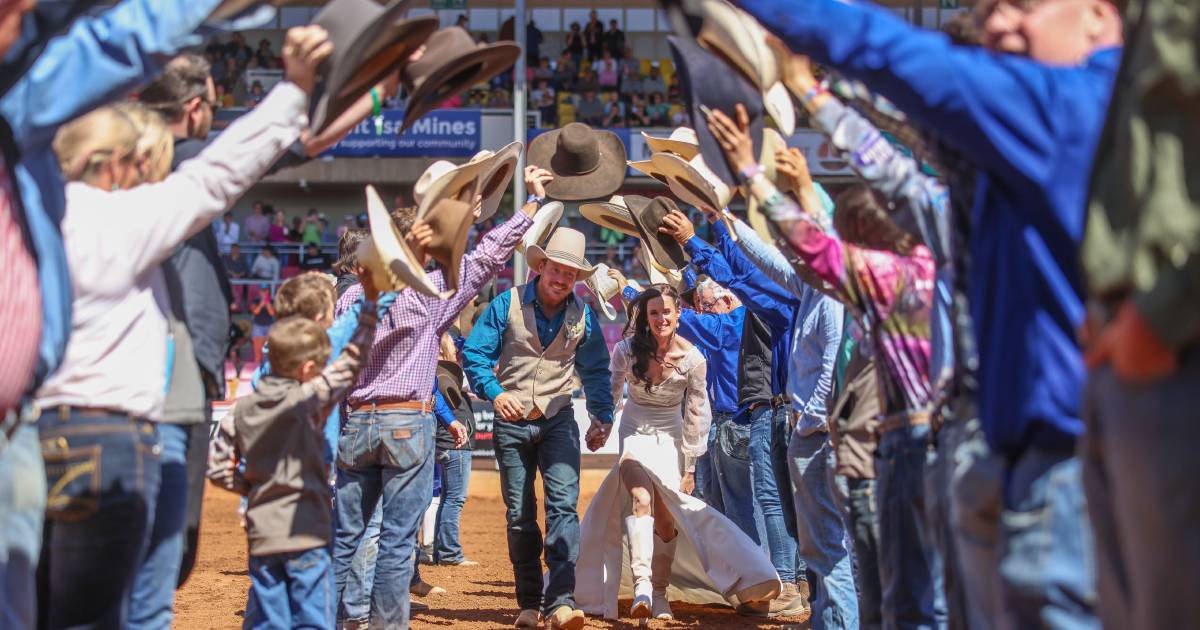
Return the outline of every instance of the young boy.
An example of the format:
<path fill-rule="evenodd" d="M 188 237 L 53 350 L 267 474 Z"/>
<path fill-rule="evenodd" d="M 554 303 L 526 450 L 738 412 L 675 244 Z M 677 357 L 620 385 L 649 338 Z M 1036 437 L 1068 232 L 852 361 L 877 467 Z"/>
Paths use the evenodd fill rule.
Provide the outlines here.
<path fill-rule="evenodd" d="M 256 393 L 239 400 L 232 413 L 224 418 L 210 450 L 208 476 L 212 483 L 248 497 L 247 524 L 251 584 L 243 628 L 312 627 L 328 628 L 334 625 L 335 600 L 329 548 L 332 531 L 332 494 L 329 484 L 322 429 L 329 412 L 343 399 L 365 362 L 378 319 L 374 305 L 378 293 L 368 279 L 364 284 L 364 303 L 353 334 L 336 361 L 328 362 L 332 345 L 322 325 L 298 315 L 279 320 L 270 330 L 268 355 L 273 369 L 259 381 Z M 244 472 L 236 463 L 244 460 Z"/>

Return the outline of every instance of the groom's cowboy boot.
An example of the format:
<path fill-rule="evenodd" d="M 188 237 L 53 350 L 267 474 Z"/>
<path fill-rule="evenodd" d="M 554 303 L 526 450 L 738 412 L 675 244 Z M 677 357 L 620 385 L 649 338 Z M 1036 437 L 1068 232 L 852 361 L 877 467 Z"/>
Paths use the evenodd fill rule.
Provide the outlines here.
<path fill-rule="evenodd" d="M 514 627 L 519 628 L 537 628 L 541 621 L 541 615 L 538 610 L 530 609 L 522 609 L 515 621 Z"/>
<path fill-rule="evenodd" d="M 671 577 L 676 545 L 680 532 L 675 531 L 669 542 L 665 542 L 656 533 L 654 537 L 654 548 L 651 566 L 652 573 L 651 582 L 653 590 L 652 600 L 652 615 L 655 619 L 666 620 L 674 619 L 667 595 L 667 589 Z"/>
<path fill-rule="evenodd" d="M 630 547 L 630 566 L 634 589 L 634 598 L 630 611 L 630 616 L 636 619 L 649 618 L 652 614 L 653 603 L 652 564 L 654 549 L 653 516 L 629 516 L 624 519 Z"/>

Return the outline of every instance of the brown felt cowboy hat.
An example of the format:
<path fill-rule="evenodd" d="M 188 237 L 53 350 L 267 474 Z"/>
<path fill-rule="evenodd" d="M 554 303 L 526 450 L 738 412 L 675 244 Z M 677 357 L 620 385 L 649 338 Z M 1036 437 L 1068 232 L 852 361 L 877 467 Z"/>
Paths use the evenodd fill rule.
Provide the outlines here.
<path fill-rule="evenodd" d="M 431 16 L 401 21 L 411 0 L 395 0 L 384 7 L 373 0 L 333 0 L 318 13 L 312 22 L 325 28 L 334 47 L 329 59 L 323 66 L 319 95 L 314 101 L 310 118 L 312 131 L 320 132 L 388 75 L 398 69 L 430 36 L 437 29 L 437 19 Z"/>
<path fill-rule="evenodd" d="M 585 257 L 586 239 L 582 233 L 571 228 L 562 227 L 555 230 L 544 248 L 537 245 L 532 245 L 526 249 L 526 255 L 531 269 L 537 270 L 545 260 L 553 261 L 578 270 L 577 280 L 583 281 L 594 273 L 595 268 L 587 262 Z"/>
<path fill-rule="evenodd" d="M 586 219 L 598 225 L 640 239 L 640 233 L 630 213 L 627 199 L 650 201 L 643 197 L 614 195 L 607 201 L 587 203 L 579 205 L 579 212 Z"/>
<path fill-rule="evenodd" d="M 485 82 L 511 67 L 521 53 L 520 47 L 512 42 L 499 42 L 479 45 L 465 29 L 455 26 L 439 30 L 431 35 L 426 42 L 426 50 L 417 61 L 406 66 L 401 74 L 401 81 L 408 96 L 402 130 L 406 130 L 419 118 L 437 107 L 446 100 L 478 83 Z"/>
<path fill-rule="evenodd" d="M 377 285 L 384 290 L 397 291 L 410 286 L 424 293 L 422 287 L 430 284 L 421 262 L 407 244 L 405 237 L 393 222 L 386 206 L 373 186 L 366 186 L 367 212 L 371 235 L 360 244 L 358 250 L 358 264 L 371 271 Z M 429 295 L 438 295 L 435 288 Z"/>
<path fill-rule="evenodd" d="M 688 258 L 680 244 L 672 237 L 658 231 L 663 224 L 663 218 L 671 212 L 679 210 L 674 201 L 667 197 L 657 197 L 653 199 L 639 198 L 626 198 L 630 213 L 639 232 L 639 237 L 648 248 L 654 260 L 664 269 L 677 270 L 684 268 L 688 263 Z"/>
<path fill-rule="evenodd" d="M 470 159 L 471 163 L 483 163 L 483 171 L 480 176 L 479 192 L 482 196 L 481 214 L 476 219 L 476 223 L 484 221 L 494 215 L 515 173 L 523 147 L 522 142 L 513 142 L 498 151 L 482 150 Z"/>
<path fill-rule="evenodd" d="M 433 238 L 426 248 L 426 253 L 440 264 L 447 289 L 439 297 L 448 297 L 457 291 L 461 261 L 466 249 L 468 237 L 473 221 L 474 199 L 477 193 L 479 176 L 483 169 L 482 163 L 466 164 L 445 169 L 445 161 L 438 161 L 429 167 L 417 183 L 430 182 L 418 191 L 414 185 L 414 196 L 417 200 L 418 206 L 416 217 L 430 226 L 433 232 Z"/>
<path fill-rule="evenodd" d="M 566 201 L 581 201 L 607 197 L 615 192 L 624 181 L 626 166 L 625 148 L 619 137 L 612 132 L 595 130 L 583 123 L 571 123 L 562 128 L 550 131 L 537 136 L 530 144 L 527 155 L 527 162 L 549 171 L 555 177 L 546 187 L 547 197 Z"/>

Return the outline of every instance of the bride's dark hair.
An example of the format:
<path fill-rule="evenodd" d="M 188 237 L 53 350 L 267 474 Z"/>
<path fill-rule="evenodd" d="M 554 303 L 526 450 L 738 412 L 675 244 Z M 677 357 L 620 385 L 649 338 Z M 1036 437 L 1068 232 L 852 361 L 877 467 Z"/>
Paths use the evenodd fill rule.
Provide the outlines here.
<path fill-rule="evenodd" d="M 643 383 L 648 394 L 651 390 L 651 382 L 648 376 L 648 368 L 651 360 L 657 353 L 657 341 L 649 328 L 647 309 L 648 302 L 659 297 L 670 298 L 677 307 L 681 302 L 679 292 L 668 284 L 654 284 L 635 299 L 629 306 L 630 315 L 625 331 L 626 335 L 631 337 L 631 352 L 634 359 L 632 374 Z"/>

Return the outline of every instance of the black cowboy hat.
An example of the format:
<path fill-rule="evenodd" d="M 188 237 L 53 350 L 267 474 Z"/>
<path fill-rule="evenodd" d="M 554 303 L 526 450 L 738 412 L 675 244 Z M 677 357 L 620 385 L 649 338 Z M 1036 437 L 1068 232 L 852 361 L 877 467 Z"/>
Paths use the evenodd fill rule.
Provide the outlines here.
<path fill-rule="evenodd" d="M 619 189 L 624 180 L 626 169 L 626 158 L 625 147 L 617 135 L 609 131 L 595 130 L 583 123 L 570 123 L 564 127 L 541 134 L 530 143 L 527 153 L 527 162 L 552 172 L 554 179 L 546 187 L 547 197 L 565 201 L 581 201 L 607 197 Z"/>
<path fill-rule="evenodd" d="M 384 7 L 373 0 L 333 0 L 319 12 L 312 22 L 327 31 L 334 50 L 321 69 L 322 80 L 313 103 L 310 119 L 314 134 L 321 131 L 377 84 L 404 63 L 436 30 L 438 22 L 436 17 L 425 17 L 408 20 L 401 20 L 412 0 L 395 0 Z"/>
<path fill-rule="evenodd" d="M 478 83 L 487 81 L 511 67 L 521 53 L 520 47 L 512 42 L 499 42 L 488 44 L 478 44 L 465 29 L 455 26 L 439 30 L 427 39 L 425 51 L 419 60 L 406 66 L 401 75 L 401 80 L 408 98 L 402 130 L 406 130 L 418 119 L 448 99 Z"/>
<path fill-rule="evenodd" d="M 667 269 L 678 270 L 683 269 L 688 263 L 688 258 L 680 244 L 672 237 L 658 231 L 663 224 L 663 219 L 668 213 L 679 210 L 674 201 L 667 197 L 657 197 L 653 199 L 647 199 L 643 197 L 627 197 L 626 201 L 632 218 L 640 233 L 640 238 L 647 245 L 652 256 L 659 265 Z"/>

